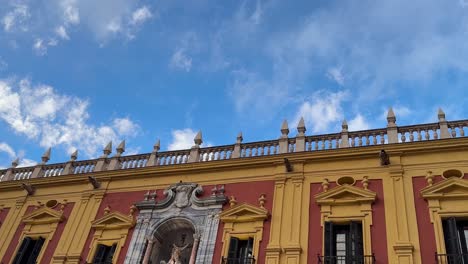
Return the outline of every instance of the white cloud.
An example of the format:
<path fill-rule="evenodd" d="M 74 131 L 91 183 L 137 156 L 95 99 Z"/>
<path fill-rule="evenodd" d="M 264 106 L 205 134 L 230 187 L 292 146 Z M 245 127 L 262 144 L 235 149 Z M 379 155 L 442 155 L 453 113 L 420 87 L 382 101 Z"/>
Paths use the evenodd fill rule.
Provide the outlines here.
<path fill-rule="evenodd" d="M 72 25 L 76 25 L 80 23 L 80 17 L 77 0 L 63 0 L 58 2 L 61 8 L 62 12 L 62 16 L 65 24 L 67 25 L 71 24 Z"/>
<path fill-rule="evenodd" d="M 366 130 L 370 128 L 370 126 L 367 120 L 359 113 L 353 118 L 353 119 L 348 122 L 348 126 L 350 131 L 355 131 Z"/>
<path fill-rule="evenodd" d="M 12 147 L 6 143 L 4 142 L 0 142 L 0 152 L 5 152 L 10 158 L 14 158 L 16 155 L 16 154 Z"/>
<path fill-rule="evenodd" d="M 75 97 L 59 94 L 52 87 L 45 85 L 33 85 L 27 80 L 22 80 L 18 83 L 11 81 L 0 81 L 0 120 L 6 123 L 14 132 L 25 136 L 30 140 L 37 141 L 43 147 L 51 147 L 60 146 L 70 152 L 77 148 L 87 157 L 95 157 L 109 140 L 116 142 L 125 137 L 133 136 L 137 134 L 139 126 L 128 118 L 115 118 L 108 124 L 94 125 L 89 123 L 88 101 Z"/>
<path fill-rule="evenodd" d="M 144 7 L 139 8 L 133 12 L 129 23 L 133 25 L 136 25 L 144 23 L 146 21 L 152 17 L 152 13 L 151 12 L 147 6 L 142 6 Z"/>
<path fill-rule="evenodd" d="M 128 118 L 117 118 L 113 120 L 113 126 L 117 131 L 117 133 L 123 136 L 135 136 L 139 130 L 139 126 L 137 125 L 132 121 Z"/>
<path fill-rule="evenodd" d="M 172 134 L 172 140 L 168 147 L 168 150 L 175 150 L 190 149 L 194 144 L 194 139 L 197 133 L 198 132 L 196 132 L 189 128 L 184 128 L 186 129 L 178 130 L 173 130 L 171 134 Z"/>
<path fill-rule="evenodd" d="M 33 45 L 33 49 L 34 49 L 37 55 L 42 56 L 46 54 L 47 52 L 47 46 L 43 39 L 37 38 L 39 39 L 36 39 Z"/>
<path fill-rule="evenodd" d="M 294 119 L 293 124 L 297 124 L 302 116 L 303 117 L 307 128 L 311 128 L 311 131 L 315 133 L 322 132 L 329 132 L 326 130 L 330 129 L 330 125 L 343 119 L 343 112 L 342 103 L 348 99 L 348 93 L 342 91 L 334 93 L 332 92 L 319 91 L 312 96 L 313 100 L 302 103 L 297 112 Z"/>
<path fill-rule="evenodd" d="M 23 31 L 27 31 L 28 29 L 26 23 L 30 17 L 29 7 L 27 5 L 23 4 L 14 4 L 13 9 L 9 12 L 1 19 L 1 24 L 2 22 L 4 31 L 8 32 L 12 32 L 15 28 L 18 28 Z"/>
<path fill-rule="evenodd" d="M 55 33 L 62 39 L 67 40 L 71 39 L 70 38 L 65 27 L 63 25 L 61 26 L 60 26 L 55 29 Z"/>
<path fill-rule="evenodd" d="M 344 76 L 342 72 L 342 68 L 340 67 L 331 67 L 327 72 L 327 77 L 333 80 L 339 84 L 341 86 L 345 85 L 344 84 L 344 80 L 345 80 Z"/>
<path fill-rule="evenodd" d="M 172 56 L 169 64 L 170 68 L 183 70 L 187 72 L 191 71 L 192 63 L 192 59 L 185 54 L 185 50 L 183 49 L 178 49 Z"/>

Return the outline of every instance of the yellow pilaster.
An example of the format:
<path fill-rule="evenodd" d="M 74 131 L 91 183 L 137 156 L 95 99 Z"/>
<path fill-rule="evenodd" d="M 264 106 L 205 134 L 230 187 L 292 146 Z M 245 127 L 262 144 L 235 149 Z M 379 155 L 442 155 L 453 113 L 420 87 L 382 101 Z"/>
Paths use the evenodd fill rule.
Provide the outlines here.
<path fill-rule="evenodd" d="M 388 249 L 389 259 L 391 263 L 409 264 L 416 263 L 421 263 L 420 255 L 415 252 L 419 252 L 419 243 L 418 236 L 411 178 L 404 176 L 403 167 L 399 164 L 389 165 L 389 177 L 384 178 L 384 196 L 386 212 L 387 233 L 389 245 Z"/>
<path fill-rule="evenodd" d="M 72 220 L 67 227 L 62 243 L 56 251 L 53 258 L 53 263 L 71 263 L 76 264 L 80 263 L 80 257 L 84 247 L 87 238 L 91 229 L 91 223 L 95 218 L 105 192 L 104 190 L 99 190 L 97 191 L 92 191 L 83 193 L 79 204 L 74 208 L 70 218 Z"/>
<path fill-rule="evenodd" d="M 11 243 L 11 241 L 21 221 L 20 220 L 25 213 L 27 206 L 25 206 L 26 197 L 22 198 L 18 198 L 14 204 L 5 204 L 5 207 L 10 207 L 9 212 L 4 222 L 1 227 L 0 232 L 0 238 L 2 238 L 3 243 L 0 244 L 0 259 L 2 259 L 5 254 L 7 249 Z"/>
<path fill-rule="evenodd" d="M 269 242 L 266 249 L 266 258 L 265 262 L 268 264 L 276 264 L 280 263 L 281 247 L 280 243 L 283 218 L 283 205 L 284 201 L 285 189 L 286 177 L 284 171 L 284 167 L 280 165 L 276 168 L 277 172 L 275 182 L 275 186 L 273 200 L 273 205 L 271 217 L 271 222 L 270 231 Z"/>

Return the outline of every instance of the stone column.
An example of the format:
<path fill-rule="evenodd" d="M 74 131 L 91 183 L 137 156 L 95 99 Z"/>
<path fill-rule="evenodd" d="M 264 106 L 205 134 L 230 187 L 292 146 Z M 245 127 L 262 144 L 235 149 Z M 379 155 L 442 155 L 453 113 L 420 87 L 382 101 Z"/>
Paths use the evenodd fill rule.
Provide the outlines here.
<path fill-rule="evenodd" d="M 154 239 L 149 239 L 148 237 L 147 241 L 147 245 L 142 264 L 148 264 L 150 259 L 152 248 L 154 243 Z"/>
<path fill-rule="evenodd" d="M 196 259 L 197 255 L 198 246 L 199 244 L 200 236 L 196 234 L 194 234 L 194 241 L 193 245 L 189 262 L 189 264 L 195 264 Z"/>

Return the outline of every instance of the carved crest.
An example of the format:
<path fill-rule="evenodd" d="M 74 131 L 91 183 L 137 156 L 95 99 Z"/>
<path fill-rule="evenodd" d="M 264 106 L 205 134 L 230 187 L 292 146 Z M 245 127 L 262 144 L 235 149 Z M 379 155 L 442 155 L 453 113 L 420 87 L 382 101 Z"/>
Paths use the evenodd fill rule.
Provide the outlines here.
<path fill-rule="evenodd" d="M 213 193 L 210 197 L 202 198 L 198 198 L 198 196 L 201 196 L 204 192 L 202 187 L 195 183 L 186 183 L 180 182 L 169 186 L 164 192 L 165 197 L 163 200 L 156 202 L 154 200 L 150 200 L 146 199 L 142 201 L 137 203 L 136 206 L 139 210 L 150 209 L 162 209 L 172 207 L 174 207 L 182 209 L 190 206 L 205 207 L 203 206 L 217 205 L 217 204 L 221 205 L 227 202 L 227 198 L 224 194 L 224 186 L 222 186 Z"/>

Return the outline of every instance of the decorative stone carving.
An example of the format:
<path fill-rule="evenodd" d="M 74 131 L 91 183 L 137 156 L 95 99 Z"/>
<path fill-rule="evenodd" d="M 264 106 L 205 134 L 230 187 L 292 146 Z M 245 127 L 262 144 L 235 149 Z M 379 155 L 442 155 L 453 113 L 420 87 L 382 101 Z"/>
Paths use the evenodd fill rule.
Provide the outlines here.
<path fill-rule="evenodd" d="M 191 252 L 185 252 L 183 257 L 188 259 L 183 261 L 197 264 L 208 263 L 212 260 L 218 227 L 219 219 L 210 216 L 220 214 L 223 205 L 227 202 L 224 186 L 216 186 L 209 196 L 202 197 L 204 191 L 202 187 L 195 183 L 190 183 L 180 182 L 170 186 L 164 191 L 162 200 L 151 199 L 151 192 L 147 192 L 135 206 L 139 211 L 133 235 L 125 261 L 125 264 L 136 263 L 145 257 L 145 254 L 151 254 L 145 259 L 152 262 L 160 260 L 167 261 L 170 257 L 172 252 L 167 248 L 167 243 L 172 243 L 177 234 L 189 236 L 196 235 L 198 240 L 192 239 L 183 243 L 179 241 L 177 245 L 184 245 L 189 242 L 193 245 L 197 243 L 195 249 L 192 245 Z M 148 236 L 156 241 L 152 246 L 151 251 L 144 250 Z"/>

